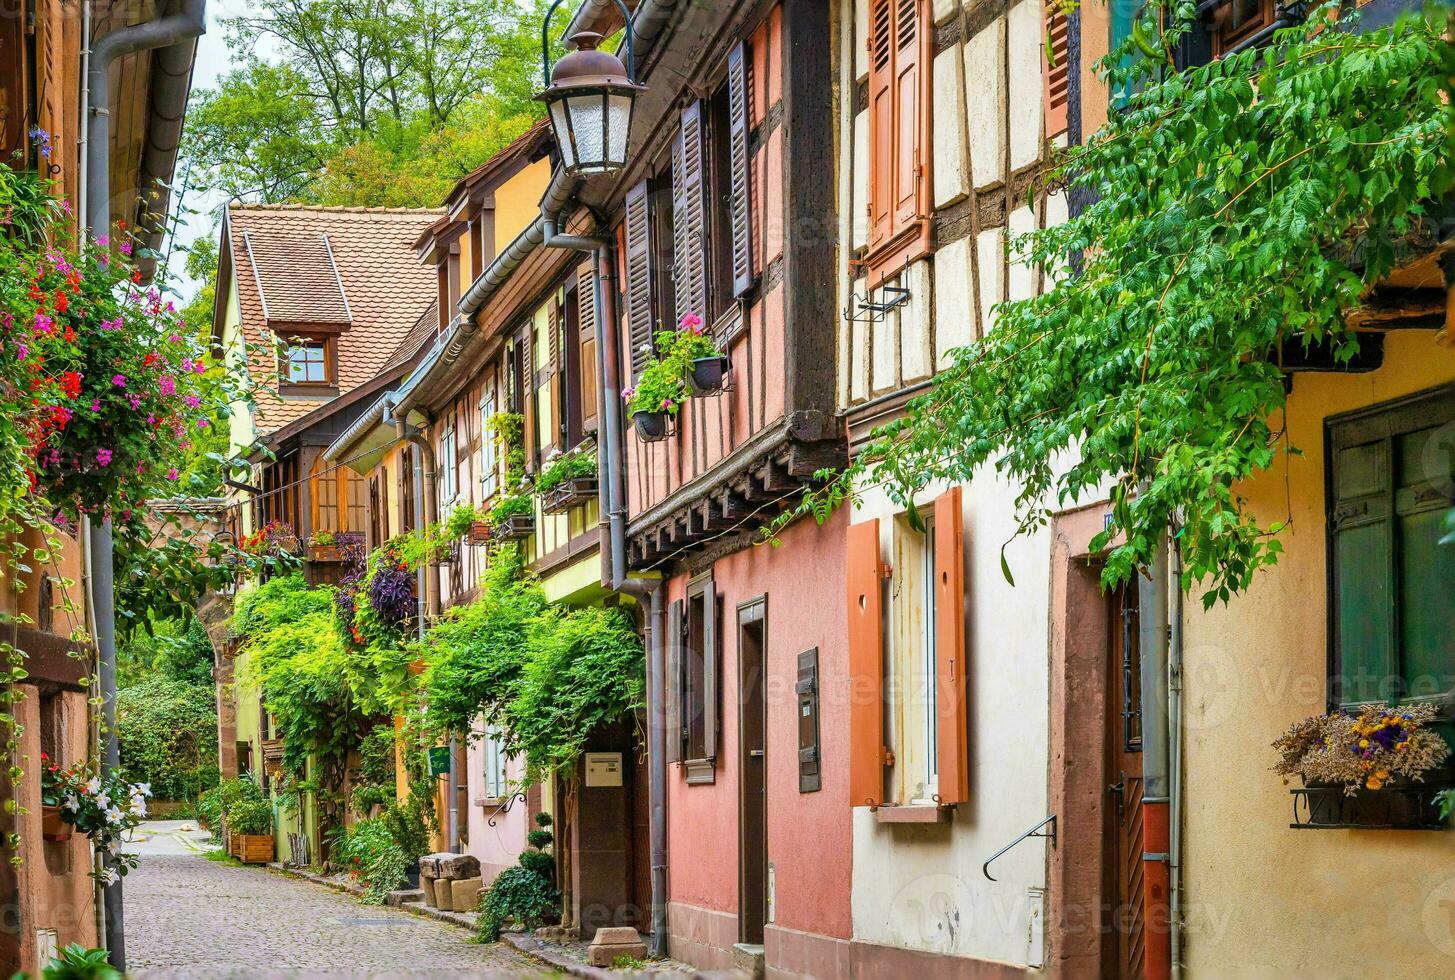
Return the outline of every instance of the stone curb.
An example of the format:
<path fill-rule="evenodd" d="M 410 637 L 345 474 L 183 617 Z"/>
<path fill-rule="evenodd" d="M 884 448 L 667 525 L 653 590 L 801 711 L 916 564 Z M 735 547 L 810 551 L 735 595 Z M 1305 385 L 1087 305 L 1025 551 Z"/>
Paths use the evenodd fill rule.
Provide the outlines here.
<path fill-rule="evenodd" d="M 624 974 L 592 967 L 549 949 L 532 937 L 522 934 L 502 933 L 501 940 L 529 958 L 571 975 L 589 980 L 619 980 Z M 265 865 L 269 870 L 359 897 L 367 891 L 363 886 L 340 881 L 275 862 Z M 408 903 L 400 906 L 393 906 L 411 914 L 434 919 L 466 929 L 474 929 L 474 916 L 437 909 L 418 903 Z"/>

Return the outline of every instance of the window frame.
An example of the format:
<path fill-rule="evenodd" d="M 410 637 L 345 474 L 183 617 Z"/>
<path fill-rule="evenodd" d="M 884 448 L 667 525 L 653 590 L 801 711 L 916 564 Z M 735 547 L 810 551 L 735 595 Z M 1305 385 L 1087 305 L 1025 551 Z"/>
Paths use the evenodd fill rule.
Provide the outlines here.
<path fill-rule="evenodd" d="M 315 389 L 336 387 L 337 383 L 336 338 L 305 335 L 293 335 L 282 341 L 280 380 L 280 389 Z M 293 376 L 293 354 L 295 350 L 311 351 L 316 349 L 320 354 L 316 364 L 321 368 L 322 379 L 306 378 L 296 380 Z M 303 363 L 310 365 L 315 363 L 311 360 Z"/>
<path fill-rule="evenodd" d="M 490 425 L 490 420 L 497 412 L 496 392 L 493 383 L 487 381 L 477 407 L 480 416 L 481 428 L 481 436 L 479 454 L 481 503 L 488 502 L 499 490 L 500 481 L 498 440 Z"/>
<path fill-rule="evenodd" d="M 458 459 L 454 413 L 450 412 L 441 436 L 439 457 L 437 461 L 438 501 L 442 508 L 451 504 L 459 497 L 457 465 Z"/>
<path fill-rule="evenodd" d="M 482 788 L 485 803 L 497 803 L 505 799 L 509 794 L 509 783 L 506 767 L 508 759 L 504 746 L 502 729 L 497 725 L 488 725 L 485 730 L 482 746 L 483 755 L 482 766 Z"/>
<path fill-rule="evenodd" d="M 1399 493 L 1417 488 L 1400 486 L 1398 460 L 1395 452 L 1399 438 L 1429 429 L 1455 431 L 1455 384 L 1446 384 L 1324 419 L 1324 488 L 1325 500 L 1327 653 L 1328 667 L 1327 704 L 1330 709 L 1375 705 L 1434 703 L 1442 706 L 1442 717 L 1453 717 L 1448 705 L 1455 683 L 1436 693 L 1409 695 L 1405 670 L 1408 659 L 1400 622 L 1404 592 L 1400 572 L 1402 548 Z M 1376 699 L 1353 699 L 1346 695 L 1345 672 L 1350 656 L 1343 643 L 1339 611 L 1343 599 L 1338 560 L 1339 535 L 1352 527 L 1342 521 L 1367 507 L 1339 496 L 1340 451 L 1376 444 L 1384 445 L 1385 486 L 1377 492 L 1349 495 L 1365 502 L 1381 497 L 1388 510 L 1380 519 L 1388 524 L 1388 554 L 1386 560 L 1387 642 L 1384 689 Z M 1446 490 L 1446 503 L 1429 508 L 1439 510 L 1455 504 Z"/>
<path fill-rule="evenodd" d="M 680 692 L 682 749 L 681 756 L 689 785 L 714 783 L 720 733 L 720 609 L 712 573 L 708 571 L 689 581 L 684 604 L 678 684 Z"/>

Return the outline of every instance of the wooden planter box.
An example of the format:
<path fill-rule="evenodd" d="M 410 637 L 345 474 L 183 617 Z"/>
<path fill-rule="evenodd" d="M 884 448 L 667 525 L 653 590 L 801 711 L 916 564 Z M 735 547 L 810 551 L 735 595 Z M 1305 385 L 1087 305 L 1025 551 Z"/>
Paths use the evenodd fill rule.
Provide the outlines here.
<path fill-rule="evenodd" d="M 334 545 L 310 545 L 308 549 L 309 559 L 316 562 L 343 562 L 342 550 L 338 544 Z"/>
<path fill-rule="evenodd" d="M 484 522 L 474 522 L 466 536 L 466 542 L 472 546 L 483 546 L 488 544 L 491 538 L 491 529 L 489 524 Z"/>
<path fill-rule="evenodd" d="M 513 540 L 527 538 L 535 532 L 535 518 L 531 515 L 518 515 L 509 518 L 491 529 L 491 538 L 497 540 Z"/>
<path fill-rule="evenodd" d="M 542 512 L 549 514 L 561 513 L 598 495 L 600 483 L 596 477 L 577 477 L 566 481 L 541 496 Z"/>
<path fill-rule="evenodd" d="M 72 835 L 72 827 L 62 819 L 60 808 L 56 806 L 42 806 L 42 836 L 45 841 L 68 841 Z"/>
<path fill-rule="evenodd" d="M 274 839 L 272 835 L 256 835 L 234 834 L 230 837 L 229 853 L 243 863 L 268 863 L 274 860 Z"/>

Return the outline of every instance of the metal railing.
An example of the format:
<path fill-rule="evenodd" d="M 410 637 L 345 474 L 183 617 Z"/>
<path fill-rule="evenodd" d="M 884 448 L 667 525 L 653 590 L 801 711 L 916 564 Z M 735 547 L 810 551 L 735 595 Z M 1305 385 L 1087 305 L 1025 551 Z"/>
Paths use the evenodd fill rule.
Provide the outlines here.
<path fill-rule="evenodd" d="M 989 867 L 991 863 L 1008 852 L 1024 840 L 1033 837 L 1048 838 L 1055 847 L 1057 835 L 1057 814 L 1051 814 L 1046 817 L 986 860 L 982 867 L 982 872 L 987 879 L 993 882 L 998 880 L 989 874 Z M 1042 828 L 1046 828 L 1049 824 L 1049 832 L 1042 833 Z"/>

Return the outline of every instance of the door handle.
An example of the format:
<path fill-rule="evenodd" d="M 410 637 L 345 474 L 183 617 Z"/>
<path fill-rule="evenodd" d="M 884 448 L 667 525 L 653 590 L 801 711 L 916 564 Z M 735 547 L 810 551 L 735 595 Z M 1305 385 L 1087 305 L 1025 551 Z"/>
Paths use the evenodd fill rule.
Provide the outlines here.
<path fill-rule="evenodd" d="M 748 751 L 750 757 L 759 758 L 763 758 L 765 755 L 765 749 L 752 749 Z"/>
<path fill-rule="evenodd" d="M 1106 788 L 1107 794 L 1114 794 L 1116 798 L 1116 807 L 1119 820 L 1123 816 L 1125 807 L 1125 801 L 1126 779 L 1124 771 L 1116 784 L 1109 784 Z"/>

